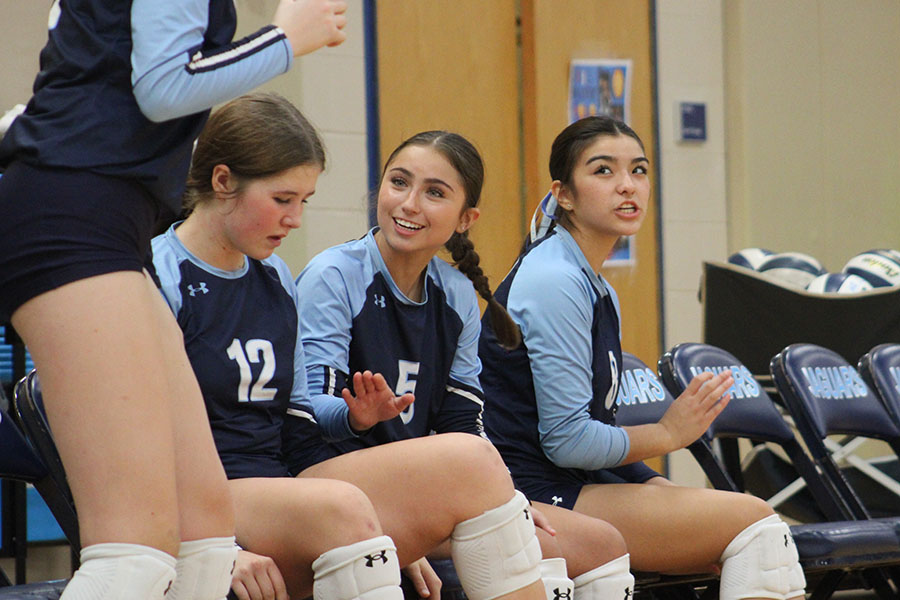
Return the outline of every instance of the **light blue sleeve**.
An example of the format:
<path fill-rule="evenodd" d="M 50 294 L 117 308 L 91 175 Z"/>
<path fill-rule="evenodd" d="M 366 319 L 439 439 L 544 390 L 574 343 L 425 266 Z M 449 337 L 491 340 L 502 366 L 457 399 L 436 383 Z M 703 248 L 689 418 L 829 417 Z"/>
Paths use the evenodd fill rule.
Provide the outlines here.
<path fill-rule="evenodd" d="M 508 310 L 522 330 L 532 371 L 539 421 L 538 427 L 542 448 L 546 456 L 559 467 L 592 470 L 617 466 L 627 456 L 630 442 L 624 430 L 592 418 L 590 412 L 593 399 L 592 378 L 592 355 L 593 291 L 577 268 L 564 269 L 559 264 L 529 269 L 522 265 L 509 291 Z"/>
<path fill-rule="evenodd" d="M 265 28 L 227 47 L 214 49 L 206 54 L 200 52 L 208 22 L 209 0 L 133 0 L 131 12 L 132 42 L 132 84 L 135 97 L 142 111 L 148 119 L 159 122 L 199 112 L 250 91 L 270 79 L 289 70 L 293 62 L 293 52 L 287 38 L 276 27 Z"/>
<path fill-rule="evenodd" d="M 160 291 L 173 313 L 177 317 L 182 305 L 182 299 L 179 287 L 181 276 L 178 266 L 178 258 L 173 247 L 168 240 L 169 231 L 155 237 L 151 242 L 153 266 L 160 284 Z"/>
<path fill-rule="evenodd" d="M 329 262 L 326 256 L 334 256 L 333 252 L 314 258 L 301 273 L 296 281 L 299 303 L 300 327 L 303 338 L 307 382 L 313 393 L 311 397 L 317 420 L 327 437 L 334 439 L 345 439 L 354 435 L 348 420 L 348 407 L 341 397 L 323 392 L 328 387 L 325 379 L 326 367 L 347 374 L 349 367 L 349 349 L 351 340 L 352 312 L 348 288 L 339 265 Z"/>

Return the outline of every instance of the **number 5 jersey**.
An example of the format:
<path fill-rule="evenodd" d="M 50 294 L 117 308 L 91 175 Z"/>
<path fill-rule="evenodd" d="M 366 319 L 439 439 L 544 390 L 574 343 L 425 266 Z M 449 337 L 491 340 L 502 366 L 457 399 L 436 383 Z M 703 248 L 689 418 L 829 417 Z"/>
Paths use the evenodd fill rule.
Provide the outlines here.
<path fill-rule="evenodd" d="M 457 431 L 482 435 L 483 397 L 478 379 L 481 365 L 477 355 L 480 313 L 472 283 L 463 274 L 441 259 L 433 257 L 426 268 L 422 300 L 416 303 L 405 296 L 395 284 L 379 252 L 372 229 L 365 237 L 323 251 L 310 262 L 297 279 L 302 336 L 310 391 L 320 423 L 342 452 L 425 435 Z M 340 395 L 344 387 L 352 388 L 352 374 L 366 370 L 382 374 L 395 394 L 413 393 L 416 401 L 398 417 L 378 424 L 363 435 L 353 436 L 346 419 L 347 407 Z"/>

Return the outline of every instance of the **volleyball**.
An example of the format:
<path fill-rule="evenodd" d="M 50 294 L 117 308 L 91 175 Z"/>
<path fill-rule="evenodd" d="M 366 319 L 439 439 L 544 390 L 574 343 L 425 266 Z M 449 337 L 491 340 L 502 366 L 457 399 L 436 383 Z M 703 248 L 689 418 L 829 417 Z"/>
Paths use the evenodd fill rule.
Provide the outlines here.
<path fill-rule="evenodd" d="M 840 293 L 845 294 L 861 292 L 874 288 L 868 281 L 857 275 L 846 273 L 827 273 L 817 277 L 810 282 L 806 289 L 811 292 L 818 293 Z"/>
<path fill-rule="evenodd" d="M 768 257 L 773 255 L 775 252 L 760 248 L 746 248 L 728 256 L 729 263 L 749 269 L 756 270 Z"/>
<path fill-rule="evenodd" d="M 900 285 L 900 251 L 887 249 L 876 249 L 867 251 L 852 257 L 843 268 L 844 273 L 856 275 L 866 280 L 874 287 L 883 287 Z"/>
<path fill-rule="evenodd" d="M 785 252 L 771 255 L 759 265 L 758 271 L 771 277 L 783 285 L 799 288 L 805 288 L 813 279 L 826 272 L 817 259 L 809 255 L 797 252 Z"/>

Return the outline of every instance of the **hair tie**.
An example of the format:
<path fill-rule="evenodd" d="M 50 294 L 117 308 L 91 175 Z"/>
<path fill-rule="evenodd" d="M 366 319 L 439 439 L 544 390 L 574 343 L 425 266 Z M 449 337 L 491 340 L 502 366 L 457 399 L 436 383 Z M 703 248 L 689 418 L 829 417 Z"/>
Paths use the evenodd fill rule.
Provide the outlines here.
<path fill-rule="evenodd" d="M 549 191 L 539 204 L 533 215 L 530 225 L 530 242 L 532 243 L 546 236 L 556 219 L 555 213 L 557 208 L 558 203 L 556 197 Z"/>

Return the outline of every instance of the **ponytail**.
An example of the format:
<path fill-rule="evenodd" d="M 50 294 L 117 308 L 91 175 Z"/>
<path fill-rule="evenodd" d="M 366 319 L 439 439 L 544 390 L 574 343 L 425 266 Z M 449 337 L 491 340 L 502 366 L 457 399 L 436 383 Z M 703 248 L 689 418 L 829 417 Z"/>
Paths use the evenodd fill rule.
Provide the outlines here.
<path fill-rule="evenodd" d="M 493 296 L 488 279 L 479 265 L 481 259 L 474 248 L 474 243 L 468 238 L 468 232 L 455 233 L 445 245 L 450 254 L 455 266 L 469 278 L 478 294 L 486 301 L 493 329 L 499 344 L 508 350 L 512 350 L 521 344 L 521 333 L 517 325 L 506 310 Z"/>

